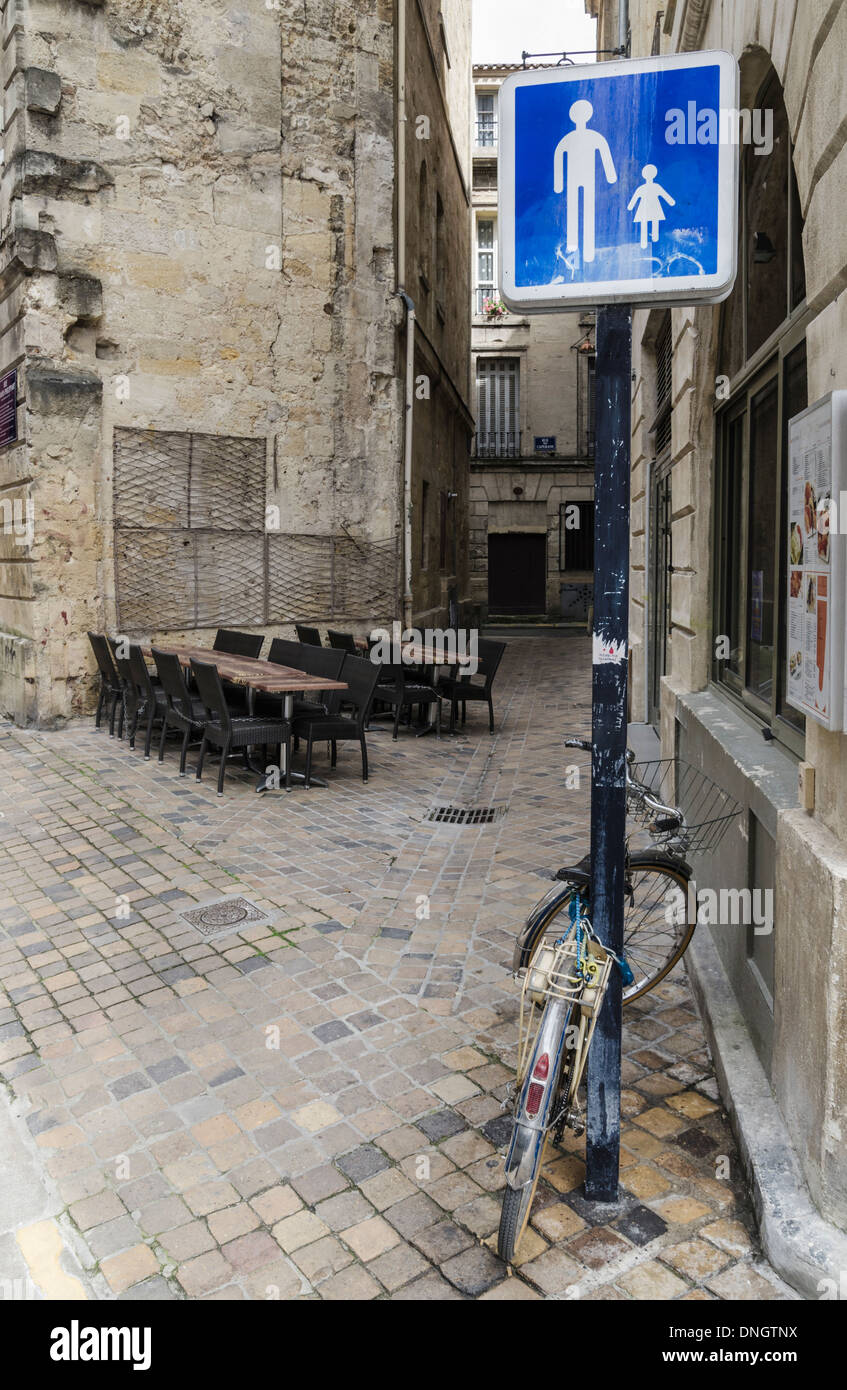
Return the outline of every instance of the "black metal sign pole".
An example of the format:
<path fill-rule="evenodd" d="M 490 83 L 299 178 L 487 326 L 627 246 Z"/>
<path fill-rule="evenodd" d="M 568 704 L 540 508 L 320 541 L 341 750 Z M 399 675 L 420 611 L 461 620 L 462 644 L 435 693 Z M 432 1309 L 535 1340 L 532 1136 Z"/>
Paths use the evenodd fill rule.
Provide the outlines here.
<path fill-rule="evenodd" d="M 619 955 L 622 949 L 626 795 L 627 700 L 630 486 L 631 313 L 628 305 L 598 308 L 596 363 L 595 537 L 592 693 L 593 744 L 591 814 L 591 922 L 600 940 Z M 589 1053 L 586 1152 L 586 1197 L 600 1201 L 614 1201 L 618 1194 L 620 1133 L 621 975 L 614 967 Z"/>

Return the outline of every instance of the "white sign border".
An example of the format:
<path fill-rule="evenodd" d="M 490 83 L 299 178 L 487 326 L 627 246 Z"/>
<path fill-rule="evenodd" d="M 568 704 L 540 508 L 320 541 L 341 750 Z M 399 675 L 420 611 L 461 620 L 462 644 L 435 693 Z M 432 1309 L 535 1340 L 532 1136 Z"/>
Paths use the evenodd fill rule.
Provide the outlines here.
<path fill-rule="evenodd" d="M 498 216 L 501 257 L 501 297 L 511 311 L 518 314 L 550 312 L 615 303 L 639 305 L 717 303 L 730 295 L 737 273 L 739 144 L 725 141 L 719 144 L 718 187 L 718 227 L 729 226 L 731 235 L 718 241 L 718 267 L 713 275 L 674 278 L 672 282 L 650 278 L 594 282 L 570 286 L 564 282 L 515 288 L 515 186 L 514 173 L 515 145 L 515 92 L 519 87 L 585 80 L 601 81 L 637 71 L 648 72 L 719 65 L 719 108 L 738 110 L 740 78 L 736 57 L 725 50 L 707 50 L 687 53 L 512 73 L 499 88 Z"/>

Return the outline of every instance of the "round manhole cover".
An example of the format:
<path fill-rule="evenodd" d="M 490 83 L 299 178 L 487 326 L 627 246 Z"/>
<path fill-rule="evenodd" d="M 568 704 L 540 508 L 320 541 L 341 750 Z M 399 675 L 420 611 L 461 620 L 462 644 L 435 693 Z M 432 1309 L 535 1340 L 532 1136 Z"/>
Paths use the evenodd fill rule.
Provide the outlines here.
<path fill-rule="evenodd" d="M 202 925 L 212 927 L 231 925 L 247 920 L 251 915 L 248 909 L 238 902 L 214 904 L 203 910 L 199 915 Z"/>

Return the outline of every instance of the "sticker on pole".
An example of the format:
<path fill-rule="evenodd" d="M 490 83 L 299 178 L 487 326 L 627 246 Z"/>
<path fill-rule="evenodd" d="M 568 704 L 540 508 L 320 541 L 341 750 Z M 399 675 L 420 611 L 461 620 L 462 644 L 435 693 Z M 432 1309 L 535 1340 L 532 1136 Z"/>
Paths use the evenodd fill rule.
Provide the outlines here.
<path fill-rule="evenodd" d="M 733 55 L 722 52 L 696 53 L 522 72 L 511 75 L 500 88 L 500 190 L 501 294 L 510 309 L 524 313 L 608 303 L 673 303 L 718 302 L 731 292 L 737 269 L 738 140 L 750 134 L 750 113 L 738 112 L 738 65 Z"/>

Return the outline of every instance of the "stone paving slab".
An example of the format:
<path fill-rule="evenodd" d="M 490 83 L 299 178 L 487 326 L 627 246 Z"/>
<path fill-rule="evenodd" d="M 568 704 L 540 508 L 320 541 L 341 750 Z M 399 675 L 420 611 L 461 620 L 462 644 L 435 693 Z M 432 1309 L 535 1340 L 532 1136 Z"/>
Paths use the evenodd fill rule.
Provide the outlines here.
<path fill-rule="evenodd" d="M 84 1260 L 85 1289 L 104 1299 L 793 1298 L 760 1256 L 738 1160 L 683 969 L 627 1012 L 621 1199 L 610 1208 L 584 1200 L 582 1141 L 570 1137 L 547 1163 L 518 1267 L 509 1273 L 495 1251 L 508 1123 L 501 1106 L 516 1054 L 518 990 L 508 971 L 515 930 L 559 866 L 587 850 L 588 775 L 566 790 L 564 733 L 587 734 L 590 725 L 589 644 L 583 635 L 511 639 L 495 688 L 496 736 L 472 705 L 464 731 L 440 742 L 374 732 L 369 739 L 371 781 L 361 783 L 357 752 L 341 747 L 329 788 L 255 795 L 253 776 L 233 765 L 219 799 L 211 776 L 179 778 L 175 747 L 161 765 L 87 724 L 51 733 L 0 727 L 0 1073 Z M 207 937 L 184 914 L 217 899 L 238 897 L 256 906 L 263 917 Z M 490 826 L 444 826 L 426 819 L 433 806 L 506 806 Z"/>

